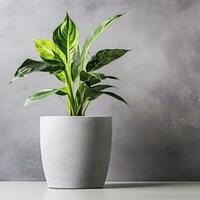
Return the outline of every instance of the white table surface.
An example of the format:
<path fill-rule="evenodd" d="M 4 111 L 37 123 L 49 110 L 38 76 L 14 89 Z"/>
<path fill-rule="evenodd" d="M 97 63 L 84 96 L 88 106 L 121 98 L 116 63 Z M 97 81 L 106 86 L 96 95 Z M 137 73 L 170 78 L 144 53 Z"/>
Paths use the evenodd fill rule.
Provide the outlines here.
<path fill-rule="evenodd" d="M 113 182 L 107 183 L 104 189 L 91 189 L 75 190 L 77 189 L 70 190 L 52 189 L 48 189 L 45 182 L 5 182 L 1 181 L 0 184 L 0 200 L 158 200 L 200 200 L 200 182 L 186 183 L 171 183 L 167 182 L 163 183 L 157 182 L 143 182 L 137 183 Z"/>

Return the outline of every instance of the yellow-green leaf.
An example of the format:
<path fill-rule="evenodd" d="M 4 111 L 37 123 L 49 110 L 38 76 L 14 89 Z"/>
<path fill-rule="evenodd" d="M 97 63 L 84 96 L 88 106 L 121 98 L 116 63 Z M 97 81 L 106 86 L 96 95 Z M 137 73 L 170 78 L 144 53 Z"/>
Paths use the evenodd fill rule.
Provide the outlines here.
<path fill-rule="evenodd" d="M 65 74 L 64 71 L 60 71 L 62 72 L 59 72 L 55 74 L 56 78 L 62 82 L 66 82 Z"/>
<path fill-rule="evenodd" d="M 52 64 L 56 64 L 65 63 L 65 55 L 63 53 L 57 46 L 53 41 L 49 40 L 44 40 L 36 39 L 35 41 L 35 45 L 38 52 L 41 58 L 47 62 L 51 63 Z"/>

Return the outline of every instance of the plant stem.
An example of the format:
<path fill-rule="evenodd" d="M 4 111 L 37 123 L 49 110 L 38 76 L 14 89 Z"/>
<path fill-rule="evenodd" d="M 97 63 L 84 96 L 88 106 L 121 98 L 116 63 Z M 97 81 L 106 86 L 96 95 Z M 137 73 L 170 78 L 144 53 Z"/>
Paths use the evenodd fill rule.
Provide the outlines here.
<path fill-rule="evenodd" d="M 69 114 L 70 115 L 74 115 L 75 113 L 75 101 L 73 91 L 72 87 L 73 89 L 73 84 L 69 78 L 67 71 L 65 69 L 65 84 L 69 91 L 68 97 L 69 103 L 67 100 L 67 107 Z"/>
<path fill-rule="evenodd" d="M 83 115 L 84 116 L 87 109 L 90 103 L 88 100 L 88 103 L 87 101 L 83 107 L 81 115 Z"/>

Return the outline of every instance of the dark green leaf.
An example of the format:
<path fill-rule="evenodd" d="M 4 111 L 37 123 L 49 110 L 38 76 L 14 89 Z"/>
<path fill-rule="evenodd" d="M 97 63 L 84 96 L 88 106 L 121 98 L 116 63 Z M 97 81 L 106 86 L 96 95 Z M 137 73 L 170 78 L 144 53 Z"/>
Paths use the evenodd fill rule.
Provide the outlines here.
<path fill-rule="evenodd" d="M 83 101 L 85 86 L 84 88 L 85 83 L 81 83 L 76 92 L 76 98 L 77 106 L 81 105 L 81 104 Z"/>
<path fill-rule="evenodd" d="M 98 84 L 100 85 L 96 85 L 90 88 L 97 90 L 97 91 L 101 91 L 108 88 L 115 87 L 110 85 L 106 85 Z"/>
<path fill-rule="evenodd" d="M 111 92 L 105 91 L 103 91 L 100 93 L 108 95 L 118 100 L 123 102 L 128 105 L 128 104 L 123 98 L 116 94 Z"/>
<path fill-rule="evenodd" d="M 119 58 L 129 51 L 130 50 L 120 49 L 105 49 L 100 51 L 94 56 L 92 58 L 88 63 L 86 67 L 87 72 L 97 70 L 113 61 Z"/>
<path fill-rule="evenodd" d="M 90 101 L 96 99 L 100 94 L 101 96 L 100 90 L 94 89 L 96 88 L 91 88 L 86 84 L 83 82 L 79 87 L 76 94 L 78 104 L 83 104 L 84 102 L 84 101 L 88 100 Z"/>
<path fill-rule="evenodd" d="M 78 32 L 74 23 L 70 18 L 68 14 L 67 14 L 63 22 L 57 27 L 53 33 L 53 40 L 66 56 L 67 60 L 67 61 L 70 65 L 72 63 L 70 61 L 73 56 L 74 51 L 76 47 L 78 40 Z"/>
<path fill-rule="evenodd" d="M 80 76 L 80 80 L 85 82 L 90 86 L 91 86 L 100 82 L 105 79 L 117 79 L 116 77 L 112 76 L 107 76 L 101 73 L 90 73 L 83 71 L 81 71 Z"/>
<path fill-rule="evenodd" d="M 28 59 L 24 61 L 20 67 L 19 67 L 14 75 L 14 79 L 23 77 L 33 72 L 40 72 L 38 71 L 44 72 L 55 73 L 60 71 L 63 70 L 64 66 L 60 65 L 62 66 L 55 65 L 51 65 L 47 63 L 42 61 L 37 61 L 32 59 Z"/>
<path fill-rule="evenodd" d="M 72 80 L 75 81 L 79 75 L 80 73 L 80 69 L 81 71 L 80 66 L 80 52 L 79 47 L 78 45 L 74 53 L 73 58 L 72 64 L 71 67 L 71 72 Z"/>

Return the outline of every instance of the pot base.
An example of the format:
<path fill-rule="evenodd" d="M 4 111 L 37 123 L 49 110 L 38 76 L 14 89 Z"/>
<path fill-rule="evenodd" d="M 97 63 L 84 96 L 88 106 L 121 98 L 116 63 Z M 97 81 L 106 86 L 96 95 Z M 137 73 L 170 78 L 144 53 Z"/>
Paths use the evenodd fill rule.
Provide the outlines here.
<path fill-rule="evenodd" d="M 54 187 L 48 186 L 49 189 L 53 189 L 64 190 L 69 190 L 84 189 L 102 189 L 105 187 L 103 186 L 95 186 L 97 187 L 93 186 L 84 187 L 78 186 L 76 186 L 72 187 L 74 186 L 66 187 Z"/>

